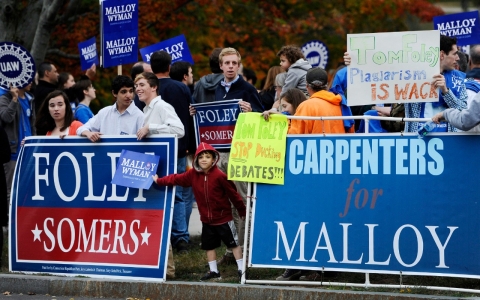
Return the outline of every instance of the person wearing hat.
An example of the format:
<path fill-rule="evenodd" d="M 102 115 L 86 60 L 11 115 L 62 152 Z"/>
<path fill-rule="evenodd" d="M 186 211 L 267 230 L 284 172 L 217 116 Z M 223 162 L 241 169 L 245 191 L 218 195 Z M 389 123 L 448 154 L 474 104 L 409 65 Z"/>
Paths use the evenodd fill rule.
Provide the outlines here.
<path fill-rule="evenodd" d="M 342 98 L 340 94 L 335 94 L 327 90 L 328 82 L 328 76 L 326 71 L 322 68 L 316 67 L 307 71 L 306 78 L 306 85 L 310 98 L 300 104 L 297 109 L 294 116 L 342 116 L 341 104 Z M 345 133 L 345 129 L 343 120 L 308 120 L 292 119 L 288 134 L 311 134 L 334 133 Z"/>

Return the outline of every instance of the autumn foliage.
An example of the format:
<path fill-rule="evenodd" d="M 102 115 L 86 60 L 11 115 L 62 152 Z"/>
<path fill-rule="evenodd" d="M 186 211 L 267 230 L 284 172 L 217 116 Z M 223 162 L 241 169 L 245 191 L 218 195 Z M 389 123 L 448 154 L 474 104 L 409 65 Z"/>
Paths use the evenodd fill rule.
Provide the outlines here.
<path fill-rule="evenodd" d="M 346 34 L 351 33 L 384 32 L 413 30 L 407 26 L 409 22 L 430 22 L 434 16 L 443 14 L 442 10 L 427 0 L 302 0 L 275 0 L 267 1 L 245 0 L 199 0 L 195 1 L 175 0 L 139 0 L 139 49 L 144 47 L 184 33 L 195 62 L 194 73 L 196 79 L 210 72 L 208 65 L 208 56 L 213 48 L 231 46 L 239 50 L 242 55 L 242 63 L 256 72 L 259 79 L 263 78 L 270 67 L 278 64 L 277 52 L 283 44 L 291 44 L 302 45 L 311 40 L 321 40 L 328 46 L 330 55 L 328 68 L 335 68 L 342 59 L 343 53 L 346 49 Z M 57 27 L 52 35 L 50 46 L 61 50 L 66 53 L 78 53 L 77 43 L 96 36 L 99 50 L 99 9 L 98 0 L 82 0 L 75 18 L 70 23 Z M 98 97 L 104 103 L 97 103 L 98 107 L 111 103 L 112 98 L 109 91 L 110 80 L 116 73 L 116 68 L 104 69 L 99 68 L 95 82 Z M 79 60 L 47 55 L 47 59 L 57 64 L 60 70 L 80 74 Z M 127 75 L 131 66 L 123 66 L 123 73 Z"/>

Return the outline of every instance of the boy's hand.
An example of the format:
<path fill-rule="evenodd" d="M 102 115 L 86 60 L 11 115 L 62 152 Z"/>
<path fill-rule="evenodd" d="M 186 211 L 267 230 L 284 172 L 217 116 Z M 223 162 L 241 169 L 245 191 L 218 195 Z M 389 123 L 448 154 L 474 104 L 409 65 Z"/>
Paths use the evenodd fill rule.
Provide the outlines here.
<path fill-rule="evenodd" d="M 158 175 L 156 174 L 152 176 L 154 182 L 157 183 Z"/>

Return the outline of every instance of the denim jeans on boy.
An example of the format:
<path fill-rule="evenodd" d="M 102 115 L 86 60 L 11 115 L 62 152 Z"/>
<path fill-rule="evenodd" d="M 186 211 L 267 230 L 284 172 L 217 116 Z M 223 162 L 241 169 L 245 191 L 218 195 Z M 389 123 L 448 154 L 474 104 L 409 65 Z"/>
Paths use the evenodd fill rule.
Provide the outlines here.
<path fill-rule="evenodd" d="M 174 247 L 181 239 L 188 243 L 189 242 L 188 229 L 186 221 L 185 207 L 185 203 L 183 197 L 183 188 L 180 186 L 176 186 L 175 200 L 174 205 L 172 224 L 171 237 L 171 242 Z M 186 167 L 186 157 L 178 158 L 177 167 L 177 174 L 185 173 Z"/>

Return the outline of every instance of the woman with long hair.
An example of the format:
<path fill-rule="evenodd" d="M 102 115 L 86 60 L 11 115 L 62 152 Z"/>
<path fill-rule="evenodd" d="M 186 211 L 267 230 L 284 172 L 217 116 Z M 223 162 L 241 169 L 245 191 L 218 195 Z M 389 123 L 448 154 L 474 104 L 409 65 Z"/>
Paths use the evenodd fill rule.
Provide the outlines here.
<path fill-rule="evenodd" d="M 272 107 L 276 99 L 276 87 L 275 82 L 276 76 L 285 71 L 279 66 L 274 66 L 269 69 L 269 70 L 262 90 L 259 95 L 265 110 L 270 110 Z"/>
<path fill-rule="evenodd" d="M 46 136 L 59 136 L 62 138 L 68 135 L 76 135 L 76 130 L 83 125 L 81 122 L 74 120 L 73 114 L 68 97 L 63 91 L 56 90 L 47 95 L 38 112 L 36 123 L 37 132 L 46 132 Z"/>

